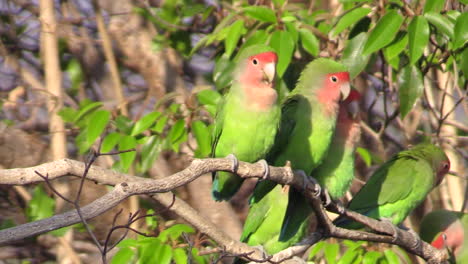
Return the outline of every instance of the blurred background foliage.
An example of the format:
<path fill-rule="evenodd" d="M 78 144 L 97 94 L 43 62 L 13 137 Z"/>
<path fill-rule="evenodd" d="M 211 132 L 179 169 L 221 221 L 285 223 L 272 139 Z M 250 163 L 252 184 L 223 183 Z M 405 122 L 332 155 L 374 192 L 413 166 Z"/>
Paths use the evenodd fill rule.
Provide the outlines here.
<path fill-rule="evenodd" d="M 468 153 L 468 22 L 467 1 L 422 0 L 418 1 L 382 0 L 376 1 L 354 0 L 328 1 L 273 0 L 241 1 L 207 0 L 167 0 L 141 1 L 135 0 L 55 1 L 63 107 L 58 112 L 65 125 L 65 131 L 50 131 L 46 102 L 58 99 L 47 91 L 41 35 L 40 7 L 37 1 L 1 0 L 0 5 L 0 128 L 0 166 L 7 168 L 33 166 L 52 159 L 50 137 L 51 133 L 65 133 L 67 156 L 84 161 L 90 151 L 113 152 L 133 149 L 137 150 L 99 158 L 98 165 L 144 177 L 161 178 L 183 169 L 192 157 L 209 157 L 212 123 L 218 101 L 229 85 L 235 56 L 247 46 L 259 43 L 270 44 L 279 54 L 276 83 L 281 99 L 292 89 L 304 65 L 318 57 L 330 57 L 348 66 L 355 87 L 364 95 L 361 102 L 362 135 L 358 150 L 356 178 L 347 198 L 359 188 L 373 169 L 392 155 L 412 144 L 427 140 L 440 144 L 451 159 L 453 172 L 404 223 L 417 231 L 421 216 L 434 209 L 466 210 L 466 169 Z M 148 197 L 139 197 L 135 203 L 122 204 L 120 208 L 127 212 L 155 210 L 157 215 L 138 224 L 135 228 L 151 237 L 130 234 L 110 254 L 113 263 L 187 263 L 209 263 L 219 260 L 220 254 L 198 254 L 215 246 L 213 242 L 168 212 L 157 213 L 160 206 Z M 177 194 L 235 238 L 239 237 L 247 209 L 246 200 L 254 184 L 249 180 L 231 203 L 213 203 L 209 193 L 211 177 L 207 175 L 177 190 Z M 314 263 L 407 263 L 419 261 L 396 247 L 360 242 L 330 240 L 315 245 L 305 258 Z M 42 218 L 71 207 L 59 203 L 47 188 L 39 186 L 26 188 L 1 186 L 0 219 L 3 228 Z M 2 247 L 0 255 L 0 259 L 29 259 L 33 262 L 60 259 L 60 251 L 53 250 L 65 232 L 56 232 L 21 243 Z M 74 240 L 69 240 L 71 249 L 83 263 L 95 263 L 101 256 L 81 227 L 74 227 Z M 116 211 L 112 211 L 89 223 L 98 238 L 104 241 Z M 87 184 L 80 200 L 85 204 L 105 193 L 106 187 Z M 69 195 L 76 193 L 76 181 L 65 182 L 63 192 Z"/>

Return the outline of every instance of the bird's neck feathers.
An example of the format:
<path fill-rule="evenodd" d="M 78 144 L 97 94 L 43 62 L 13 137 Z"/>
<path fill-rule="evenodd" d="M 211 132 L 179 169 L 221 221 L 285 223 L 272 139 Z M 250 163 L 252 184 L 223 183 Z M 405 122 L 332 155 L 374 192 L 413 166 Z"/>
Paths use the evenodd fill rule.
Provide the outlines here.
<path fill-rule="evenodd" d="M 278 95 L 276 91 L 271 84 L 263 83 L 259 83 L 255 81 L 247 80 L 247 82 L 241 82 L 237 83 L 232 87 L 237 91 L 233 91 L 238 93 L 240 101 L 246 108 L 251 109 L 257 111 L 267 111 L 271 109 L 275 105 L 277 101 Z"/>
<path fill-rule="evenodd" d="M 344 143 L 346 149 L 347 148 L 353 149 L 356 145 L 360 138 L 361 133 L 360 124 L 359 125 L 360 119 L 353 119 L 348 116 L 348 113 L 340 108 L 337 121 L 336 130 L 336 135 L 340 143 Z"/>

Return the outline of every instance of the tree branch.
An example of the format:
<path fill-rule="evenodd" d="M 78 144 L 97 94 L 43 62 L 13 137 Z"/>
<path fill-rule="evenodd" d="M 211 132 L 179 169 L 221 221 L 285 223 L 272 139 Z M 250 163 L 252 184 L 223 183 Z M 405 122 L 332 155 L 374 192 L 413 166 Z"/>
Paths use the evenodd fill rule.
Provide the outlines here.
<path fill-rule="evenodd" d="M 369 233 L 364 231 L 348 230 L 334 226 L 327 215 L 320 196 L 316 191 L 320 187 L 309 180 L 309 177 L 294 173 L 289 166 L 281 167 L 270 167 L 270 175 L 269 179 L 282 184 L 287 184 L 301 191 L 315 210 L 321 229 L 297 245 L 282 251 L 270 257 L 265 257 L 261 251 L 231 238 L 182 200 L 177 197 L 175 201 L 170 191 L 194 180 L 203 174 L 215 171 L 232 171 L 231 159 L 222 158 L 194 159 L 186 169 L 165 178 L 154 180 L 129 175 L 91 165 L 86 178 L 102 184 L 115 185 L 114 189 L 105 195 L 80 209 L 85 220 L 95 217 L 118 205 L 122 201 L 131 195 L 146 194 L 152 194 L 155 199 L 188 222 L 200 231 L 211 238 L 229 253 L 255 260 L 271 262 L 277 262 L 291 257 L 305 251 L 308 247 L 323 238 L 332 237 L 355 240 L 362 240 L 387 243 L 398 245 L 410 252 L 423 258 L 430 263 L 441 263 L 446 260 L 447 256 L 445 251 L 435 249 L 409 232 L 396 227 L 388 222 L 382 222 L 342 208 L 335 204 L 328 206 L 329 211 L 337 212 L 357 221 L 382 234 Z M 86 165 L 80 162 L 68 159 L 63 159 L 34 167 L 0 170 L 0 184 L 30 184 L 44 181 L 35 172 L 47 175 L 49 180 L 69 175 L 81 178 Z M 9 242 L 40 234 L 80 222 L 76 209 L 59 215 L 0 231 L 0 245 Z M 263 165 L 240 162 L 236 173 L 243 178 L 262 178 L 264 172 Z"/>

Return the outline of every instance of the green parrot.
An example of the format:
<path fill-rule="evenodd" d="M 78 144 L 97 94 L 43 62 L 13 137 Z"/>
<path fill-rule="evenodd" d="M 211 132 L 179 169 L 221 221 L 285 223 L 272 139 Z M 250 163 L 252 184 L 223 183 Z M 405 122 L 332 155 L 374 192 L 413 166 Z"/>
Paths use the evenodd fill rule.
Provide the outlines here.
<path fill-rule="evenodd" d="M 379 167 L 373 174 L 367 182 L 353 198 L 348 205 L 349 209 L 375 219 L 385 219 L 390 220 L 393 224 L 398 225 L 407 217 L 410 212 L 424 200 L 428 193 L 442 181 L 445 175 L 450 170 L 450 161 L 442 150 L 438 147 L 434 145 L 426 143 L 422 143 L 408 150 L 403 151 L 399 153 Z M 344 217 L 339 217 L 333 222 L 338 226 L 350 229 L 357 229 L 364 228 L 362 224 L 349 220 Z"/>
<path fill-rule="evenodd" d="M 277 54 L 269 47 L 265 45 L 253 45 L 244 49 L 236 58 L 232 84 L 228 93 L 220 102 L 214 124 L 214 132 L 212 146 L 212 157 L 223 157 L 230 156 L 233 160 L 233 170 L 237 165 L 237 158 L 246 162 L 256 162 L 263 159 L 272 146 L 277 132 L 281 113 L 277 98 L 277 92 L 274 87 L 275 68 L 277 60 Z M 227 172 L 214 172 L 213 177 L 212 195 L 215 201 L 229 200 L 241 186 L 243 179 L 234 174 Z M 264 160 L 265 174 L 268 174 L 268 166 Z"/>
<path fill-rule="evenodd" d="M 420 226 L 420 235 L 421 239 L 429 243 L 436 248 L 440 249 L 447 248 L 450 254 L 450 262 L 460 264 L 468 263 L 468 214 L 459 212 L 444 210 L 436 210 L 424 216 Z"/>
<path fill-rule="evenodd" d="M 267 156 L 267 160 L 278 166 L 282 166 L 290 159 L 293 168 L 309 172 L 321 162 L 317 155 L 326 155 L 326 149 L 330 143 L 335 125 L 340 96 L 345 99 L 348 95 L 350 90 L 349 81 L 349 76 L 344 66 L 329 59 L 321 58 L 309 63 L 301 74 L 297 86 L 285 100 L 282 109 L 282 117 L 279 131 L 272 149 Z M 300 241 L 304 236 L 309 223 L 303 218 L 295 228 L 295 232 L 285 239 L 279 239 L 281 229 L 286 210 L 289 206 L 291 193 L 296 191 L 286 186 L 285 188 L 269 180 L 265 180 L 258 183 L 251 198 L 249 214 L 246 220 L 241 238 L 242 241 L 250 245 L 262 245 L 268 254 L 273 254 Z M 289 158 L 283 153 L 289 153 Z"/>

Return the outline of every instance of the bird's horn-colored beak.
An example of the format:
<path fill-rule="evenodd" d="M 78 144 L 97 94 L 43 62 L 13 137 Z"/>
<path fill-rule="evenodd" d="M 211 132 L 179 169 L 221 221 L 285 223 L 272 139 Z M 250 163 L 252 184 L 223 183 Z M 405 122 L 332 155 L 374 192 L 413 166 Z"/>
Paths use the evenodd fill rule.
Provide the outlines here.
<path fill-rule="evenodd" d="M 351 88 L 350 89 L 350 85 L 349 82 L 348 82 L 341 84 L 340 90 L 341 100 L 342 101 L 343 101 L 349 96 Z"/>
<path fill-rule="evenodd" d="M 275 77 L 275 70 L 276 64 L 273 62 L 272 62 L 265 64 L 265 65 L 263 69 L 264 76 L 266 80 L 268 80 L 269 83 L 272 83 Z"/>

